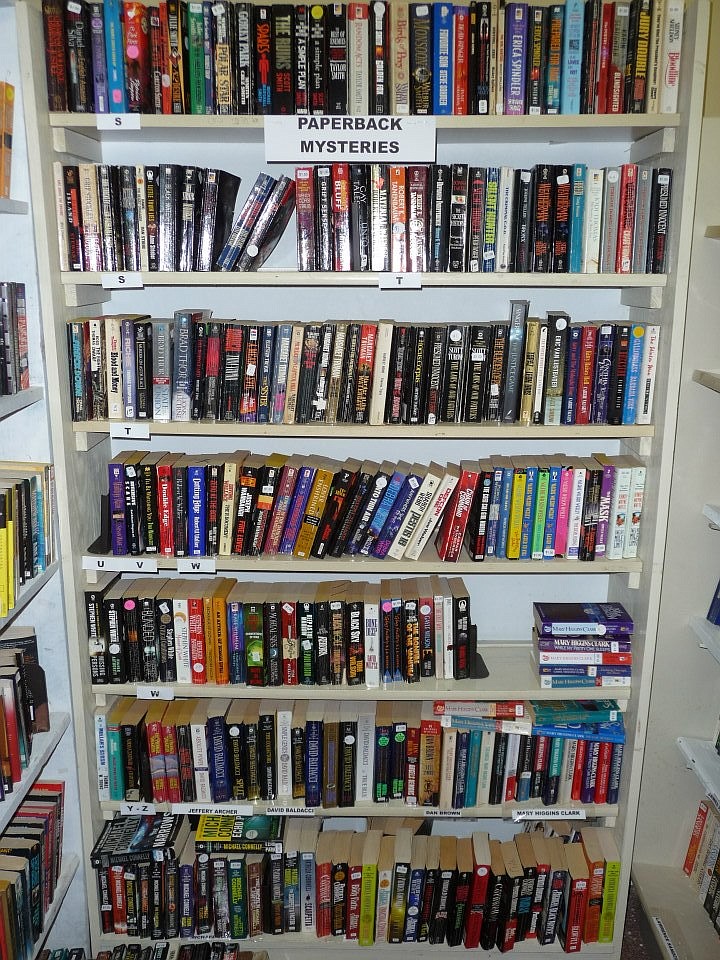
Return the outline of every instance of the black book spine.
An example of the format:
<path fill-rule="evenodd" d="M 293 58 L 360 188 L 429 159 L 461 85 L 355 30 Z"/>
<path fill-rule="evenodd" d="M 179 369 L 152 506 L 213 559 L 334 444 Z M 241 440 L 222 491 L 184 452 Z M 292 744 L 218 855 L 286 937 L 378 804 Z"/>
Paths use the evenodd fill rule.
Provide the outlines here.
<path fill-rule="evenodd" d="M 355 490 L 340 524 L 333 538 L 328 551 L 329 555 L 336 558 L 342 556 L 345 551 L 349 538 L 361 513 L 364 508 L 370 493 L 373 478 L 371 474 L 364 472 L 359 475 Z"/>
<path fill-rule="evenodd" d="M 159 168 L 154 166 L 144 166 L 146 205 L 146 225 L 148 248 L 148 264 L 150 272 L 157 272 L 159 268 L 159 258 L 158 235 L 159 224 L 158 215 L 158 182 Z"/>
<path fill-rule="evenodd" d="M 272 39 L 272 6 L 265 4 L 255 4 L 253 17 L 254 55 L 254 97 L 255 113 L 261 115 L 271 114 L 273 110 L 272 85 L 273 54 Z"/>
<path fill-rule="evenodd" d="M 445 356 L 448 328 L 444 325 L 438 325 L 431 328 L 432 332 L 428 372 L 428 381 L 425 422 L 432 425 L 439 421 L 441 414 L 441 403 L 444 390 Z"/>
<path fill-rule="evenodd" d="M 179 237 L 179 214 L 180 210 L 179 195 L 179 188 L 180 168 L 172 164 L 159 166 L 158 181 L 158 248 L 159 258 L 158 269 L 162 271 L 173 271 L 178 269 Z"/>
<path fill-rule="evenodd" d="M 529 13 L 529 37 L 526 103 L 528 115 L 539 115 L 545 112 L 545 87 L 547 63 L 548 8 L 540 6 L 531 6 Z"/>
<path fill-rule="evenodd" d="M 158 638 L 159 660 L 159 681 L 164 682 L 175 682 L 177 678 L 175 655 L 174 620 L 172 603 L 163 598 L 158 600 L 156 604 L 156 627 Z"/>
<path fill-rule="evenodd" d="M 451 171 L 449 166 L 444 164 L 436 164 L 432 169 L 432 192 L 430 212 L 429 251 L 429 269 L 433 272 L 444 272 L 448 269 L 450 208 L 451 196 Z"/>
<path fill-rule="evenodd" d="M 402 420 L 403 378 L 412 328 L 404 325 L 395 325 L 393 332 L 384 418 L 386 423 L 395 424 L 400 424 Z"/>
<path fill-rule="evenodd" d="M 207 325 L 201 321 L 194 324 L 194 354 L 192 400 L 191 415 L 192 420 L 198 420 L 202 419 L 205 402 L 205 365 L 207 346 Z"/>
<path fill-rule="evenodd" d="M 358 323 L 351 323 L 348 327 L 345 346 L 344 369 L 343 377 L 340 387 L 340 395 L 337 414 L 337 420 L 341 423 L 348 423 L 353 421 L 355 389 L 357 380 L 362 326 Z"/>
<path fill-rule="evenodd" d="M 159 678 L 159 653 L 156 629 L 155 603 L 154 598 L 144 597 L 140 601 L 139 617 L 140 635 L 140 643 L 143 665 L 143 681 L 149 683 L 156 683 Z"/>
<path fill-rule="evenodd" d="M 71 112 L 92 112 L 94 108 L 93 83 L 93 75 L 91 63 L 90 24 L 86 0 L 77 0 L 69 5 L 65 4 L 65 19 L 69 105 Z"/>
<path fill-rule="evenodd" d="M 235 35 L 236 43 L 235 76 L 236 97 L 237 113 L 241 115 L 251 115 L 254 111 L 253 48 L 254 25 L 253 20 L 253 4 L 249 2 L 239 2 L 234 5 L 235 17 Z"/>
<path fill-rule="evenodd" d="M 63 182 L 65 202 L 65 217 L 68 239 L 68 255 L 70 270 L 83 271 L 82 220 L 79 185 L 79 170 L 77 166 L 67 165 L 63 167 Z M 101 215 L 105 212 L 103 205 L 103 192 L 100 193 Z M 116 267 L 106 267 L 106 269 L 116 269 Z M 107 213 L 112 214 L 109 206 Z"/>
<path fill-rule="evenodd" d="M 430 336 L 430 328 L 422 326 L 415 329 L 415 338 L 410 375 L 408 379 L 411 387 L 408 409 L 407 423 L 414 425 L 424 423 Z"/>
<path fill-rule="evenodd" d="M 201 172 L 198 168 L 191 166 L 186 166 L 182 174 L 183 179 L 181 196 L 180 215 L 179 258 L 178 269 L 187 273 L 194 269 L 195 261 L 194 255 L 198 237 L 199 204 L 201 185 Z"/>
<path fill-rule="evenodd" d="M 570 210 L 571 202 L 571 188 L 572 168 L 568 166 L 556 165 L 554 169 L 554 177 L 555 181 L 554 194 L 552 265 L 553 272 L 562 273 L 569 271 Z"/>
<path fill-rule="evenodd" d="M 534 177 L 531 170 L 516 170 L 516 182 L 515 187 L 516 201 L 514 257 L 514 268 L 516 272 L 531 272 L 533 263 L 533 240 L 534 224 L 533 220 L 534 206 Z"/>
<path fill-rule="evenodd" d="M 294 54 L 295 88 L 295 107 L 294 112 L 299 115 L 303 115 L 309 113 L 309 6 L 305 4 L 297 4 L 294 8 Z"/>
<path fill-rule="evenodd" d="M 449 270 L 453 272 L 464 271 L 466 266 L 467 252 L 468 202 L 468 164 L 454 164 L 451 170 L 451 194 L 449 228 Z"/>
<path fill-rule="evenodd" d="M 351 222 L 351 265 L 353 271 L 367 271 L 370 267 L 370 218 L 369 195 L 369 169 L 367 164 L 350 164 Z"/>
<path fill-rule="evenodd" d="M 319 685 L 328 685 L 331 681 L 330 656 L 330 603 L 328 599 L 322 599 L 315 602 L 315 628 L 314 639 L 315 683 Z"/>
<path fill-rule="evenodd" d="M 136 374 L 137 404 L 137 419 L 152 419 L 153 405 L 152 390 L 153 344 L 152 324 L 148 321 L 138 321 L 135 325 L 135 352 Z"/>
<path fill-rule="evenodd" d="M 490 326 L 478 324 L 473 324 L 470 328 L 467 383 L 463 418 L 464 422 L 477 423 L 482 421 L 487 388 L 492 340 L 492 332 Z"/>
<path fill-rule="evenodd" d="M 408 201 L 408 271 L 413 272 L 426 272 L 428 263 L 428 241 L 430 196 L 429 191 L 429 167 L 422 165 L 408 166 L 407 177 Z"/>
<path fill-rule="evenodd" d="M 133 166 L 123 165 L 118 168 L 120 208 L 121 216 L 123 263 L 125 270 L 134 271 L 139 270 L 138 228 L 136 202 L 135 170 Z"/>
<path fill-rule="evenodd" d="M 271 800 L 275 798 L 277 788 L 276 777 L 275 742 L 275 714 L 261 714 L 258 723 L 258 761 L 260 784 L 260 798 L 264 800 Z"/>
<path fill-rule="evenodd" d="M 297 423 L 306 423 L 311 419 L 313 398 L 322 333 L 322 326 L 318 324 L 308 324 L 304 331 L 303 344 L 301 356 L 295 419 Z"/>
<path fill-rule="evenodd" d="M 327 113 L 327 11 L 325 5 L 313 4 L 309 7 L 308 81 L 309 112 L 314 115 L 321 115 Z"/>
<path fill-rule="evenodd" d="M 293 58 L 294 42 L 293 38 L 294 12 L 291 4 L 275 4 L 271 7 L 272 13 L 272 40 L 273 60 L 272 101 L 273 113 L 287 115 L 294 114 L 295 102 Z"/>
<path fill-rule="evenodd" d="M 667 245 L 669 231 L 670 211 L 672 195 L 672 178 L 673 174 L 671 168 L 658 168 L 653 171 L 653 182 L 651 196 L 650 225 L 650 233 L 648 245 L 647 272 L 652 273 L 665 273 L 668 268 Z"/>
<path fill-rule="evenodd" d="M 417 115 L 432 114 L 432 74 L 433 70 L 432 17 L 432 4 L 410 3 L 410 113 Z"/>
<path fill-rule="evenodd" d="M 370 112 L 379 115 L 387 114 L 389 109 L 388 61 L 389 45 L 388 35 L 389 3 L 383 1 L 370 4 L 370 30 L 371 34 L 370 51 L 371 84 L 370 89 Z"/>
<path fill-rule="evenodd" d="M 348 113 L 348 60 L 347 37 L 346 4 L 342 3 L 328 3 L 327 8 L 328 60 L 327 105 L 326 113 L 334 115 L 343 115 Z"/>
<path fill-rule="evenodd" d="M 553 227 L 554 197 L 554 178 L 552 165 L 545 164 L 535 167 L 535 187 L 533 249 L 533 272 L 550 272 L 552 268 L 552 249 Z"/>
<path fill-rule="evenodd" d="M 296 609 L 297 633 L 298 634 L 300 655 L 298 664 L 299 672 L 299 682 L 304 685 L 312 685 L 315 681 L 314 611 L 315 603 L 308 601 L 298 601 Z"/>
<path fill-rule="evenodd" d="M 109 657 L 109 683 L 126 683 L 127 673 L 125 654 L 125 635 L 122 599 L 111 599 L 103 601 L 103 616 L 108 645 Z"/>

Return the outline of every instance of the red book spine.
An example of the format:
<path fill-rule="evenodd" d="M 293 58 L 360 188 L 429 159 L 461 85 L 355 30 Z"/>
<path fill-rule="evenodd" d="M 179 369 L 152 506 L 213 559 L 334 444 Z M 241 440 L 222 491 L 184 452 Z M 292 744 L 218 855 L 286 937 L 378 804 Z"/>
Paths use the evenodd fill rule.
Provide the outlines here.
<path fill-rule="evenodd" d="M 114 934 L 127 935 L 127 918 L 126 905 L 125 882 L 124 875 L 125 867 L 121 865 L 109 867 L 111 901 L 112 905 L 113 928 Z"/>
<path fill-rule="evenodd" d="M 281 629 L 282 645 L 283 685 L 297 685 L 299 681 L 298 674 L 298 639 L 296 621 L 296 602 L 285 600 L 281 606 Z"/>
<path fill-rule="evenodd" d="M 474 867 L 466 911 L 464 944 L 466 948 L 475 948 L 479 946 L 490 874 L 489 865 L 476 863 Z"/>
<path fill-rule="evenodd" d="M 407 177 L 408 205 L 408 271 L 413 272 L 425 272 L 427 268 L 427 235 L 429 203 L 428 192 L 428 168 L 423 165 L 408 166 Z"/>
<path fill-rule="evenodd" d="M 188 623 L 192 680 L 193 684 L 203 684 L 207 683 L 204 626 L 204 609 L 203 598 L 188 598 Z"/>
<path fill-rule="evenodd" d="M 162 70 L 162 32 L 159 7 L 150 9 L 150 59 L 152 90 L 152 109 L 155 114 L 162 114 L 162 101 L 163 93 Z"/>
<path fill-rule="evenodd" d="M 350 229 L 350 189 L 349 166 L 345 163 L 333 163 L 332 168 L 332 200 L 334 243 L 334 271 L 350 271 L 352 264 Z"/>
<path fill-rule="evenodd" d="M 709 809 L 706 801 L 701 801 L 696 816 L 688 847 L 683 866 L 683 871 L 689 876 L 691 875 L 698 851 L 707 818 Z"/>
<path fill-rule="evenodd" d="M 567 953 L 580 951 L 582 943 L 582 934 L 587 897 L 588 883 L 587 879 L 576 879 L 570 881 L 568 899 L 566 907 L 567 914 L 566 918 L 564 951 Z"/>
<path fill-rule="evenodd" d="M 406 272 L 408 268 L 407 203 L 406 166 L 389 166 L 390 194 L 390 215 L 391 271 L 397 273 Z"/>
<path fill-rule="evenodd" d="M 295 173 L 296 193 L 296 218 L 298 270 L 303 271 L 314 271 L 316 267 L 315 228 L 315 190 L 314 167 L 296 167 Z"/>
<path fill-rule="evenodd" d="M 531 797 L 542 796 L 542 788 L 547 772 L 547 768 L 549 760 L 550 737 L 542 735 L 535 736 L 535 747 L 533 757 L 533 774 L 531 784 Z"/>
<path fill-rule="evenodd" d="M 148 93 L 152 89 L 150 63 L 150 49 L 148 9 L 145 4 L 136 0 L 126 0 L 123 4 L 124 42 L 126 69 L 126 84 L 129 112 L 146 112 L 149 105 Z"/>
<path fill-rule="evenodd" d="M 332 865 L 328 862 L 316 865 L 316 938 L 328 937 L 331 933 L 332 905 Z"/>
<path fill-rule="evenodd" d="M 374 365 L 375 347 L 377 336 L 377 324 L 366 323 L 361 326 L 360 342 L 357 367 L 356 394 L 354 417 L 354 423 L 367 423 L 370 393 Z"/>
<path fill-rule="evenodd" d="M 43 0 L 42 6 L 48 87 L 48 103 L 50 111 L 68 111 L 67 92 L 68 90 L 66 52 L 66 42 L 63 11 L 64 4 L 56 0 Z"/>
<path fill-rule="evenodd" d="M 286 465 L 283 470 L 277 495 L 271 517 L 264 549 L 265 555 L 276 555 L 278 552 L 298 474 L 298 469 L 293 466 Z"/>
<path fill-rule="evenodd" d="M 256 422 L 257 414 L 257 398 L 259 349 L 259 327 L 251 326 L 247 329 L 246 350 L 243 370 L 241 371 L 242 389 L 239 408 L 240 419 L 244 422 Z"/>
<path fill-rule="evenodd" d="M 418 805 L 419 787 L 418 779 L 419 773 L 420 728 L 415 726 L 408 726 L 407 733 L 406 760 L 404 794 L 406 804 L 414 806 Z"/>
<path fill-rule="evenodd" d="M 596 102 L 596 113 L 603 114 L 608 113 L 608 97 L 610 66 L 612 51 L 612 40 L 614 28 L 614 3 L 605 2 L 602 7 L 602 18 L 600 36 L 599 57 Z"/>
<path fill-rule="evenodd" d="M 620 202 L 615 271 L 621 274 L 627 274 L 632 271 L 633 253 L 633 239 L 635 223 L 635 215 L 637 184 L 637 165 L 633 163 L 629 163 L 621 165 L 620 191 Z"/>
<path fill-rule="evenodd" d="M 362 865 L 349 867 L 347 888 L 345 898 L 346 902 L 345 935 L 346 940 L 357 940 L 359 931 L 361 892 Z"/>
<path fill-rule="evenodd" d="M 453 115 L 466 115 L 468 111 L 468 71 L 469 49 L 469 11 L 456 8 L 454 19 L 454 65 Z"/>
<path fill-rule="evenodd" d="M 163 722 L 161 730 L 162 738 L 162 747 L 166 771 L 167 789 L 167 800 L 171 803 L 178 803 L 182 801 L 179 773 L 179 759 L 175 724 Z"/>
<path fill-rule="evenodd" d="M 470 511 L 479 475 L 476 471 L 462 470 L 460 481 L 453 492 L 451 500 L 444 513 L 440 529 L 436 538 L 435 543 L 439 558 L 450 563 L 458 560 L 464 538 Z"/>
<path fill-rule="evenodd" d="M 582 332 L 580 354 L 580 372 L 578 380 L 575 424 L 590 424 L 591 412 L 598 327 L 591 324 L 583 326 Z"/>
<path fill-rule="evenodd" d="M 157 469 L 158 528 L 159 532 L 159 551 L 162 556 L 174 556 L 173 501 L 172 469 L 170 465 L 159 465 Z"/>
<path fill-rule="evenodd" d="M 166 0 L 160 0 L 159 7 L 160 33 L 160 62 L 162 82 L 162 88 L 161 107 L 163 115 L 168 115 L 173 113 L 172 96 L 172 91 L 170 79 L 170 47 L 168 14 Z"/>
<path fill-rule="evenodd" d="M 5 716 L 6 733 L 9 755 L 11 776 L 13 783 L 20 782 L 22 775 L 22 769 L 21 765 L 19 735 L 16 708 L 13 689 L 11 684 L 4 684 L 2 690 L 2 706 Z"/>
<path fill-rule="evenodd" d="M 582 786 L 583 772 L 587 750 L 587 740 L 578 739 L 573 770 L 573 776 L 571 788 L 571 800 L 580 800 Z"/>
<path fill-rule="evenodd" d="M 612 747 L 612 743 L 608 742 L 600 742 L 596 778 L 594 804 L 603 804 L 607 802 L 607 796 L 611 767 Z"/>
<path fill-rule="evenodd" d="M 157 719 L 146 724 L 146 735 L 150 765 L 153 796 L 153 802 L 158 803 L 166 802 L 168 798 L 168 785 L 165 764 L 161 721 Z"/>

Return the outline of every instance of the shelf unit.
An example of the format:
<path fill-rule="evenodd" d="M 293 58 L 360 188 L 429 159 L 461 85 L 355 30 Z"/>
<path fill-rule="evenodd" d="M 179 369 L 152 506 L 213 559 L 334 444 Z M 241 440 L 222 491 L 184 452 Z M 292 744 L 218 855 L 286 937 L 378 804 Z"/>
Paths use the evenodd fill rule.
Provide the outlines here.
<path fill-rule="evenodd" d="M 448 458 L 558 448 L 583 455 L 600 445 L 609 452 L 634 452 L 648 459 L 648 482 L 639 560 L 581 564 L 572 561 L 439 564 L 429 559 L 412 566 L 380 562 L 321 564 L 272 559 L 219 558 L 213 567 L 253 576 L 368 576 L 435 571 L 464 575 L 472 583 L 473 611 L 492 675 L 467 689 L 476 698 L 515 695 L 555 699 L 568 691 L 540 691 L 526 643 L 509 642 L 530 635 L 531 599 L 615 599 L 628 605 L 637 624 L 634 687 L 623 691 L 629 740 L 618 806 L 594 811 L 615 828 L 623 861 L 614 943 L 582 947 L 588 955 L 619 958 L 633 846 L 653 663 L 675 429 L 675 403 L 683 341 L 689 235 L 695 184 L 708 13 L 704 0 L 687 12 L 680 114 L 660 117 L 503 117 L 438 119 L 438 160 L 479 156 L 475 162 L 512 163 L 581 159 L 598 165 L 647 159 L 674 166 L 672 273 L 666 276 L 568 276 L 530 274 L 422 275 L 422 289 L 386 290 L 376 274 L 302 274 L 292 267 L 295 239 L 286 234 L 273 255 L 270 268 L 253 274 L 133 274 L 123 286 L 114 274 L 59 273 L 51 161 L 65 156 L 121 163 L 157 162 L 171 143 L 178 162 L 211 162 L 241 172 L 246 188 L 262 165 L 262 118 L 140 117 L 140 129 L 98 130 L 96 117 L 47 113 L 39 0 L 26 0 L 17 8 L 30 143 L 32 197 L 48 358 L 48 390 L 59 399 L 50 412 L 55 451 L 66 607 L 76 641 L 70 650 L 85 859 L 105 813 L 97 799 L 91 703 L 119 690 L 91 688 L 83 640 L 85 630 L 82 591 L 95 558 L 87 552 L 99 533 L 99 518 L 93 506 L 106 486 L 106 466 L 111 452 L 145 442 L 104 425 L 72 425 L 66 385 L 65 321 L 96 313 L 144 311 L 165 317 L 188 297 L 242 318 L 286 320 L 291 290 L 293 318 L 302 321 L 327 314 L 327 289 L 333 289 L 332 316 L 396 316 L 415 320 L 420 310 L 431 320 L 446 316 L 451 299 L 471 319 L 504 317 L 513 289 L 532 299 L 535 310 L 565 305 L 574 319 L 627 318 L 632 322 L 660 322 L 663 328 L 653 429 L 575 432 L 481 428 L 468 437 L 460 430 L 444 438 Z M 293 452 L 292 438 L 316 437 L 320 449 L 353 450 L 359 436 L 373 436 L 373 453 L 413 450 L 413 459 L 437 458 L 438 431 L 312 434 L 294 430 L 263 432 L 148 424 L 147 438 L 162 437 L 162 448 L 212 450 L 236 437 L 263 453 L 274 444 Z M 307 949 L 338 956 L 352 946 L 283 937 L 259 940 L 274 960 Z M 99 934 L 95 881 L 88 870 L 86 877 L 93 953 L 118 941 Z M 521 944 L 517 952 L 532 957 L 559 955 L 560 949 Z M 275 695 L 267 689 L 226 688 L 224 696 Z M 424 699 L 436 694 L 419 684 L 402 697 Z M 495 820 L 507 810 L 482 809 L 481 815 Z M 157 570 L 178 570 L 175 559 L 157 564 Z M 361 694 L 375 700 L 388 694 L 379 689 Z M 395 946 L 374 952 L 392 957 Z M 149 558 L 133 558 L 132 571 Z M 114 558 L 99 557 L 107 570 Z M 484 586 L 492 572 L 492 593 Z"/>
<path fill-rule="evenodd" d="M 692 769 L 708 795 L 717 806 L 720 802 L 720 759 L 713 742 L 692 738 L 678 737 L 678 746 L 680 751 L 687 761 L 688 768 Z"/>
<path fill-rule="evenodd" d="M 0 198 L 0 214 L 8 214 L 23 215 L 29 213 L 29 205 L 26 201 L 21 201 L 5 198 Z"/>
<path fill-rule="evenodd" d="M 38 733 L 33 739 L 31 759 L 28 767 L 24 770 L 21 781 L 13 786 L 13 790 L 0 804 L 0 833 L 5 828 L 41 773 L 45 765 L 52 755 L 70 724 L 70 715 L 66 713 L 50 713 L 50 730 L 45 733 Z"/>
<path fill-rule="evenodd" d="M 41 387 L 32 387 L 14 394 L 0 397 L 0 420 L 1 420 L 42 400 L 43 396 L 43 391 Z"/>
<path fill-rule="evenodd" d="M 44 928 L 39 939 L 33 948 L 32 960 L 37 960 L 44 947 L 48 937 L 61 910 L 67 893 L 80 865 L 80 857 L 74 853 L 63 854 L 62 870 L 56 884 L 53 900 L 44 918 Z"/>
<path fill-rule="evenodd" d="M 0 632 L 14 620 L 32 601 L 42 589 L 57 572 L 60 564 L 56 561 L 49 565 L 45 571 L 31 580 L 19 590 L 14 608 L 4 617 L 0 618 Z"/>
<path fill-rule="evenodd" d="M 715 392 L 720 392 L 720 370 L 697 369 L 693 373 L 692 377 L 694 381 L 702 385 Z"/>

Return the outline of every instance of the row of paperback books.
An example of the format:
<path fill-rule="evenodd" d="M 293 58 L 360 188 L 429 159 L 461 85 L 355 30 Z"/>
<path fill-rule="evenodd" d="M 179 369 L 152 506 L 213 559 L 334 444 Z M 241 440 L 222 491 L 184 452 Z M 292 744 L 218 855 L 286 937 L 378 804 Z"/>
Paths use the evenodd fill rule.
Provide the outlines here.
<path fill-rule="evenodd" d="M 13 138 L 15 89 L 13 85 L 6 81 L 0 81 L 0 198 L 10 198 L 12 163 L 12 144 Z"/>
<path fill-rule="evenodd" d="M 92 682 L 98 684 L 160 682 L 256 686 L 337 685 L 376 687 L 436 677 L 445 680 L 476 678 L 486 673 L 477 651 L 476 628 L 470 618 L 470 597 L 461 577 L 382 580 L 378 583 L 327 581 L 317 584 L 282 583 L 250 584 L 227 578 L 203 579 L 167 579 L 155 577 L 125 581 L 104 573 L 96 585 L 87 586 L 85 597 Z"/>
<path fill-rule="evenodd" d="M 623 720 L 568 724 L 482 716 L 474 703 L 446 702 L 439 717 L 430 702 L 359 702 L 244 700 L 226 698 L 175 700 L 172 704 L 122 697 L 95 711 L 99 799 L 121 801 L 221 803 L 231 801 L 270 801 L 314 809 L 352 808 L 357 804 L 402 802 L 411 807 L 433 807 L 446 811 L 536 800 L 547 806 L 575 801 L 585 804 L 617 804 L 625 737 Z"/>
<path fill-rule="evenodd" d="M 683 866 L 684 871 L 715 928 L 720 931 L 720 812 L 711 798 L 706 796 L 699 805 Z"/>
<path fill-rule="evenodd" d="M 170 951 L 170 944 L 166 941 L 144 946 L 140 943 L 120 943 L 111 950 L 99 951 L 95 960 L 169 960 L 179 960 L 182 952 L 182 960 L 269 960 L 267 950 L 240 950 L 239 944 L 224 940 L 217 941 L 200 941 L 189 944 L 184 944 L 177 950 Z M 79 948 L 83 952 L 76 954 L 74 950 L 42 951 L 38 960 L 86 960 L 84 950 Z"/>
<path fill-rule="evenodd" d="M 436 557 L 451 563 L 466 555 L 471 559 L 548 560 L 558 557 L 581 561 L 629 559 L 637 557 L 647 466 L 635 456 L 596 454 L 591 457 L 571 457 L 565 454 L 461 461 L 459 465 L 417 464 L 348 460 L 343 463 L 319 457 L 235 454 L 196 456 L 130 451 L 116 455 L 109 465 L 109 515 L 104 526 L 108 533 L 93 546 L 120 556 L 151 554 L 181 557 L 287 555 L 300 559 L 350 556 L 418 560 L 433 539 Z"/>
<path fill-rule="evenodd" d="M 295 169 L 297 220 L 298 268 L 302 271 L 480 272 L 599 273 L 665 273 L 667 266 L 666 250 L 673 170 L 629 163 L 614 167 L 590 168 L 585 163 L 557 164 L 540 163 L 531 168 L 476 166 L 467 163 L 399 166 L 384 164 L 337 163 Z"/>
<path fill-rule="evenodd" d="M 524 3 L 470 2 L 466 4 L 387 2 L 335 4 L 271 4 L 226 1 L 210 6 L 167 0 L 148 6 L 135 0 L 81 0 L 69 10 L 56 0 L 43 5 L 50 110 L 105 113 L 144 112 L 160 114 L 406 114 L 549 114 L 675 112 L 684 5 L 666 0 L 636 0 L 629 4 L 574 0 L 548 7 Z"/>
<path fill-rule="evenodd" d="M 533 634 L 533 656 L 538 669 L 541 689 L 584 687 L 627 687 L 631 685 L 632 663 L 632 640 L 633 622 L 623 605 L 617 602 L 591 603 L 551 603 L 535 602 L 533 606 L 534 619 Z"/>
<path fill-rule="evenodd" d="M 55 497 L 54 484 L 54 469 L 52 465 L 0 460 L 0 617 L 4 617 L 15 607 L 19 590 L 29 581 L 43 574 L 49 565 L 55 561 L 54 524 L 53 519 Z"/>
<path fill-rule="evenodd" d="M 28 341 L 25 284 L 16 282 L 0 282 L 0 396 L 11 395 L 29 388 L 30 380 L 28 357 Z M 3 95 L 0 82 L 0 97 Z"/>
<path fill-rule="evenodd" d="M 379 818 L 371 818 L 366 832 L 322 829 L 319 819 L 285 821 L 282 842 L 264 841 L 271 850 L 256 852 L 258 843 L 246 837 L 273 832 L 258 822 L 264 819 L 203 815 L 192 833 L 185 817 L 159 816 L 145 818 L 118 818 L 107 825 L 92 854 L 100 891 L 104 932 L 132 936 L 213 937 L 240 940 L 270 934 L 302 933 L 320 938 L 331 936 L 362 945 L 422 942 L 507 951 L 527 939 L 549 946 L 558 938 L 566 952 L 577 952 L 583 943 L 610 943 L 613 937 L 620 859 L 610 828 L 584 825 L 579 833 L 560 821 L 516 834 L 502 843 L 480 830 L 467 837 L 439 836 Z M 180 906 L 177 911 L 166 909 L 172 901 Z M 136 851 L 129 846 L 140 835 Z M 142 884 L 151 896 L 142 897 Z M 165 838 L 152 844 L 153 835 Z"/>
<path fill-rule="evenodd" d="M 104 316 L 70 321 L 67 328 L 72 418 L 77 422 L 96 420 L 209 421 L 270 424 L 421 424 L 490 422 L 552 425 L 647 424 L 651 422 L 660 332 L 658 324 L 572 323 L 567 313 L 552 310 L 545 319 L 529 317 L 529 301 L 512 300 L 509 323 L 415 325 L 392 321 L 255 324 L 210 319 L 210 311 L 179 310 L 171 321 L 134 316 Z"/>
<path fill-rule="evenodd" d="M 64 803 L 65 782 L 39 780 L 33 786 L 16 813 L 0 836 L 0 948 L 3 956 L 15 960 L 28 960 L 34 955 L 34 946 L 42 936 L 45 917 L 53 900 L 62 866 Z"/>

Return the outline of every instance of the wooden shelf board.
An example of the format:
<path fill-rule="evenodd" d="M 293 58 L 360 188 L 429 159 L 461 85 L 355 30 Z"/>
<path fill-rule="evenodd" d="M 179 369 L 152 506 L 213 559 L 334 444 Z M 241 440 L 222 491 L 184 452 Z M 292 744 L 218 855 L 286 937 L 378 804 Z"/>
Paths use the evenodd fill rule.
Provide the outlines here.
<path fill-rule="evenodd" d="M 0 198 L 0 214 L 12 214 L 21 215 L 29 213 L 29 202 L 16 200 L 8 198 Z M 5 5 L 9 6 L 12 4 L 8 3 Z"/>
<path fill-rule="evenodd" d="M 52 578 L 59 568 L 57 561 L 49 565 L 45 571 L 37 577 L 34 578 L 21 588 L 16 599 L 15 607 L 4 617 L 0 619 L 0 634 L 31 601 L 48 581 Z"/>
<path fill-rule="evenodd" d="M 53 753 L 70 722 L 70 715 L 66 713 L 50 713 L 50 731 L 34 735 L 30 763 L 23 773 L 21 781 L 13 785 L 13 791 L 7 794 L 0 804 L 0 832 L 4 829 L 41 773 L 43 768 Z"/>
<path fill-rule="evenodd" d="M 716 392 L 720 392 L 720 370 L 712 370 L 698 369 L 693 372 L 693 380 L 698 383 Z"/>
<path fill-rule="evenodd" d="M 78 436 L 78 445 L 85 444 L 87 434 L 106 434 L 134 440 L 137 430 L 150 435 L 215 436 L 228 436 L 323 437 L 357 439 L 367 438 L 388 439 L 412 438 L 445 439 L 538 439 L 611 439 L 635 437 L 653 437 L 655 431 L 653 425 L 635 425 L 615 426 L 609 425 L 567 426 L 531 425 L 498 423 L 417 425 L 287 424 L 266 424 L 213 421 L 172 422 L 91 420 L 73 423 L 73 430 Z"/>
<path fill-rule="evenodd" d="M 246 286 L 371 287 L 378 287 L 382 274 L 352 271 L 340 272 L 299 271 L 295 269 L 268 270 L 264 268 L 253 272 L 222 271 L 194 272 L 173 271 L 132 273 L 133 283 L 124 289 L 132 289 L 140 286 L 166 286 L 233 287 Z M 666 274 L 621 274 L 517 273 L 441 273 L 406 274 L 417 279 L 423 287 L 478 287 L 591 288 L 624 289 L 629 288 L 661 288 L 666 286 L 667 278 Z M 63 272 L 60 278 L 66 287 L 102 286 L 104 275 L 108 284 L 113 284 L 112 278 L 128 274 L 118 273 L 105 275 L 97 272 Z"/>
<path fill-rule="evenodd" d="M 708 960 L 719 955 L 720 941 L 688 878 L 679 867 L 636 862 L 632 866 L 632 878 L 656 939 L 664 960 Z"/>
<path fill-rule="evenodd" d="M 688 762 L 688 766 L 693 770 L 706 791 L 716 805 L 720 806 L 720 756 L 716 751 L 713 742 L 698 739 L 679 737 L 677 741 L 679 749 Z"/>
<path fill-rule="evenodd" d="M 689 623 L 691 628 L 697 637 L 699 645 L 708 651 L 720 663 L 720 628 L 703 617 L 699 616 L 691 616 Z"/>
<path fill-rule="evenodd" d="M 1 420 L 41 400 L 44 392 L 42 387 L 30 387 L 29 389 L 21 391 L 15 394 L 0 397 L 0 420 Z"/>
<path fill-rule="evenodd" d="M 720 239 L 720 225 L 708 225 L 705 230 L 705 237 L 711 239 Z"/>
<path fill-rule="evenodd" d="M 703 515 L 709 520 L 711 525 L 720 529 L 720 504 L 706 503 L 703 507 Z"/>
<path fill-rule="evenodd" d="M 38 940 L 33 947 L 32 960 L 37 960 L 48 936 L 58 915 L 71 883 L 78 869 L 80 861 L 76 854 L 64 852 L 61 873 L 56 885 L 53 900 L 44 918 L 44 928 Z"/>
<path fill-rule="evenodd" d="M 605 574 L 639 574 L 642 570 L 642 561 L 638 559 L 604 560 L 585 562 L 557 558 L 549 561 L 530 561 L 487 559 L 481 562 L 471 562 L 463 552 L 463 558 L 453 564 L 439 560 L 431 546 L 418 561 L 351 557 L 338 560 L 300 559 L 286 555 L 246 557 L 242 556 L 184 558 L 149 556 L 84 555 L 82 559 L 83 569 L 94 572 L 105 570 L 132 573 L 154 573 L 159 570 L 175 570 L 181 573 L 199 573 L 210 575 L 218 571 L 245 572 L 264 572 L 278 574 L 329 573 L 344 575 L 391 574 L 396 576 L 404 574 L 421 575 L 429 573 L 490 575 L 495 574 L 530 575 Z"/>

